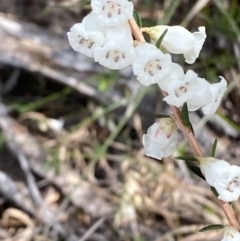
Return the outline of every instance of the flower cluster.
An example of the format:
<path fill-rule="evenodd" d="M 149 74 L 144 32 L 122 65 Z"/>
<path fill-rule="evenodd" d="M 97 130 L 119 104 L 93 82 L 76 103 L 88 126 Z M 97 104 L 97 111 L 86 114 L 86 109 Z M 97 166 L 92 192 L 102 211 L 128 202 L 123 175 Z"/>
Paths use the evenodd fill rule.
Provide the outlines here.
<path fill-rule="evenodd" d="M 74 50 L 83 53 L 89 57 L 93 57 L 95 61 L 110 69 L 122 69 L 132 64 L 133 61 L 136 57 L 135 49 L 133 45 L 133 40 L 131 30 L 127 22 L 130 17 L 132 17 L 133 11 L 133 4 L 125 0 L 115 0 L 111 1 L 107 0 L 91 0 L 92 12 L 85 17 L 82 22 L 74 25 L 67 34 L 70 44 Z"/>
<path fill-rule="evenodd" d="M 218 198 L 226 202 L 230 202 L 235 201 L 239 198 L 240 194 L 240 167 L 235 165 L 231 165 L 227 162 L 223 160 L 219 160 L 211 157 L 206 157 L 208 158 L 200 158 L 200 167 L 202 172 L 206 179 L 207 183 L 215 188 L 219 195 Z"/>
<path fill-rule="evenodd" d="M 181 66 L 173 62 L 170 54 L 183 54 L 188 64 L 194 63 L 200 52 L 206 38 L 205 27 L 199 27 L 197 32 L 192 33 L 180 26 L 169 26 L 163 25 L 143 29 L 150 35 L 153 43 L 139 42 L 134 41 L 128 21 L 133 16 L 133 3 L 127 0 L 91 0 L 92 12 L 85 17 L 82 22 L 74 25 L 67 34 L 70 44 L 74 50 L 93 58 L 98 63 L 110 69 L 122 69 L 131 65 L 134 73 L 141 84 L 145 86 L 149 86 L 156 83 L 168 95 L 163 99 L 169 104 L 177 107 L 181 107 L 187 102 L 189 112 L 202 108 L 204 115 L 211 115 L 215 113 L 220 103 L 227 86 L 226 80 L 220 76 L 221 80 L 219 83 L 211 84 L 203 78 L 200 78 L 194 71 L 189 70 L 185 73 Z M 152 132 L 156 132 L 157 124 L 155 123 L 148 131 L 147 135 L 143 137 L 144 146 L 146 147 L 146 154 L 160 159 L 165 156 L 170 155 L 174 150 L 171 138 L 166 141 L 167 145 L 160 146 L 162 133 L 154 138 L 150 137 Z M 159 49 L 155 44 L 165 31 L 167 30 Z M 155 149 L 157 142 L 160 149 L 156 155 Z M 165 53 L 161 49 L 167 50 L 170 53 Z M 175 146 L 176 135 L 173 135 L 175 140 L 173 142 Z"/>

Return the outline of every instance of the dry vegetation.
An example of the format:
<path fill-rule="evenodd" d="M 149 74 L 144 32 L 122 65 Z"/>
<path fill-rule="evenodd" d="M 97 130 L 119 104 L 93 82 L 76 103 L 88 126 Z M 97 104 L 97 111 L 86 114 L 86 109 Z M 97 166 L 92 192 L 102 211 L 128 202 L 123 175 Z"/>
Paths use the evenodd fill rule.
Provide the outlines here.
<path fill-rule="evenodd" d="M 129 69 L 118 72 L 107 70 L 95 64 L 89 59 L 72 51 L 67 40 L 66 33 L 73 24 L 81 21 L 90 8 L 80 0 L 20 0 L 0 1 L 0 130 L 0 230 L 0 240 L 9 241 L 51 240 L 88 241 L 184 241 L 221 240 L 221 231 L 198 233 L 199 229 L 209 224 L 226 224 L 227 222 L 217 199 L 205 183 L 190 173 L 185 162 L 170 157 L 160 161 L 146 158 L 140 139 L 154 119 L 143 117 L 155 113 L 170 113 L 169 109 L 161 100 L 158 90 L 154 88 L 145 89 L 140 86 Z M 221 115 L 217 115 L 209 121 L 199 112 L 191 115 L 195 133 L 203 149 L 205 156 L 209 155 L 214 138 L 218 138 L 217 156 L 239 165 L 239 122 L 239 79 L 240 32 L 238 28 L 240 21 L 240 7 L 238 1 L 200 1 L 177 0 L 153 1 L 135 0 L 136 8 L 141 14 L 145 26 L 158 23 L 181 24 L 194 31 L 199 25 L 206 25 L 208 37 L 199 61 L 191 67 L 203 77 L 212 81 L 216 80 L 218 75 L 225 76 L 229 83 L 229 91 L 220 110 Z M 192 153 L 180 132 L 179 145 L 174 156 Z M 240 221 L 240 201 L 232 203 L 238 219 Z M 176 56 L 175 61 L 184 64 L 182 57 Z M 64 127 L 60 128 L 63 120 Z"/>

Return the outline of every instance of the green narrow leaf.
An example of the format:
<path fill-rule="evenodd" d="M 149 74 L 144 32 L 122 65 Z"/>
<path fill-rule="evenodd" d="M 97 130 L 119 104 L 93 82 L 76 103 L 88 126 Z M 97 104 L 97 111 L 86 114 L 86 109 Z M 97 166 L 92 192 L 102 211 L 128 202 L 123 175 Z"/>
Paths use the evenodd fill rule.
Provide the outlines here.
<path fill-rule="evenodd" d="M 212 147 L 211 154 L 212 157 L 215 157 L 215 154 L 218 141 L 216 138 L 215 140 Z"/>
<path fill-rule="evenodd" d="M 211 191 L 213 192 L 216 197 L 220 196 L 219 195 L 217 191 L 214 187 L 210 186 Z"/>
<path fill-rule="evenodd" d="M 202 179 L 205 180 L 205 178 L 202 173 L 199 167 L 195 166 L 192 166 L 188 165 L 187 167 L 195 174 Z"/>
<path fill-rule="evenodd" d="M 171 118 L 171 116 L 162 114 L 151 114 L 149 115 L 145 115 L 141 117 L 148 118 Z"/>
<path fill-rule="evenodd" d="M 199 230 L 199 232 L 203 232 L 211 230 L 222 229 L 226 226 L 225 225 L 219 224 L 212 224 L 214 225 L 209 225 Z"/>
<path fill-rule="evenodd" d="M 192 156 L 184 155 L 186 156 L 179 156 L 174 158 L 179 159 L 187 161 L 193 161 L 198 162 L 197 158 L 196 158 Z"/>
<path fill-rule="evenodd" d="M 182 106 L 181 114 L 184 125 L 188 128 L 190 128 L 194 135 L 194 131 L 191 123 L 189 119 L 188 108 L 187 103 L 184 103 L 183 108 Z"/>
<path fill-rule="evenodd" d="M 184 103 L 183 107 L 182 108 L 181 113 L 184 125 L 189 128 L 191 123 L 190 123 L 189 119 L 188 110 L 187 103 Z"/>
<path fill-rule="evenodd" d="M 143 32 L 143 35 L 146 42 L 151 43 L 151 39 L 149 34 L 145 32 Z"/>
<path fill-rule="evenodd" d="M 167 28 L 159 38 L 157 42 L 156 43 L 156 47 L 159 48 L 160 48 L 160 46 L 162 42 L 163 39 L 167 33 L 168 29 Z"/>
<path fill-rule="evenodd" d="M 142 29 L 142 23 L 140 15 L 136 10 L 134 10 L 133 15 L 134 18 L 140 29 L 141 27 Z"/>

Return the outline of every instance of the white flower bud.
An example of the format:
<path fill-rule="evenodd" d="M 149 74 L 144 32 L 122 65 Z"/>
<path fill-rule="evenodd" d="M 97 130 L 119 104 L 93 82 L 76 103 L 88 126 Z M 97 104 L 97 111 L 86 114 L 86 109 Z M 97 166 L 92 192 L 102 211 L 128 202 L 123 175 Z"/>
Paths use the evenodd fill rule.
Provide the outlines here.
<path fill-rule="evenodd" d="M 158 83 L 167 78 L 170 73 L 171 69 L 171 56 L 168 54 L 164 54 L 158 49 L 153 45 L 148 43 L 141 43 L 136 47 L 137 55 L 137 56 L 135 60 L 132 65 L 134 74 L 137 75 L 137 79 L 139 80 L 142 85 L 148 86 L 152 84 Z"/>
<path fill-rule="evenodd" d="M 223 239 L 220 241 L 239 241 L 240 239 L 240 232 L 234 228 L 228 225 L 229 226 L 225 226 L 223 230 Z"/>
<path fill-rule="evenodd" d="M 148 129 L 147 134 L 143 134 L 143 144 L 145 148 L 145 153 L 146 155 L 157 159 L 161 159 L 164 157 L 170 156 L 174 151 L 176 147 L 177 143 L 178 136 L 177 131 L 177 127 L 175 121 L 171 118 L 161 118 L 159 122 L 155 123 Z"/>
<path fill-rule="evenodd" d="M 206 36 L 205 31 L 205 27 L 199 27 L 197 32 L 192 33 L 183 27 L 179 26 L 172 26 L 161 25 L 153 27 L 145 29 L 147 30 L 145 31 L 150 35 L 151 39 L 157 42 L 159 38 L 167 28 L 168 30 L 162 41 L 162 46 L 171 53 L 176 54 L 184 54 L 185 60 L 188 64 L 191 64 L 195 62 L 196 58 L 198 58 L 200 52 L 204 43 Z"/>
<path fill-rule="evenodd" d="M 115 26 L 119 26 L 122 24 L 127 22 L 127 20 L 131 18 L 133 14 L 133 3 L 126 0 L 92 0 L 91 3 L 92 8 L 93 12 L 97 14 L 98 15 L 97 19 L 101 25 L 106 26 L 111 26 L 109 27 Z"/>

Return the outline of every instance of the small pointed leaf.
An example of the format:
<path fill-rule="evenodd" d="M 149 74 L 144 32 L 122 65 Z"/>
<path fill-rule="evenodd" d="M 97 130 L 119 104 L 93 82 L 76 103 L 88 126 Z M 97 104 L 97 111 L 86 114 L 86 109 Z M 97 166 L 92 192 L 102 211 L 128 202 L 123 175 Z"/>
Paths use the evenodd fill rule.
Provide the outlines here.
<path fill-rule="evenodd" d="M 171 118 L 171 116 L 162 114 L 151 114 L 149 115 L 145 115 L 142 117 L 147 118 Z"/>
<path fill-rule="evenodd" d="M 188 165 L 187 167 L 195 174 L 202 179 L 205 180 L 205 178 L 202 173 L 200 167 Z"/>
<path fill-rule="evenodd" d="M 216 138 L 215 140 L 212 147 L 211 154 L 212 157 L 215 157 L 215 154 L 218 141 Z"/>
<path fill-rule="evenodd" d="M 151 39 L 149 34 L 145 32 L 141 33 L 143 34 L 144 38 L 147 43 L 151 43 Z"/>
<path fill-rule="evenodd" d="M 182 108 L 181 114 L 184 125 L 188 128 L 190 128 L 194 135 L 194 131 L 191 123 L 189 119 L 188 108 L 187 103 L 184 103 L 183 107 Z"/>
<path fill-rule="evenodd" d="M 215 196 L 218 197 L 219 195 L 216 189 L 212 186 L 210 186 L 211 189 Z"/>
<path fill-rule="evenodd" d="M 181 113 L 184 125 L 189 128 L 191 123 L 190 123 L 189 119 L 188 110 L 187 102 L 186 104 L 185 102 L 182 108 Z"/>
<path fill-rule="evenodd" d="M 142 23 L 140 15 L 136 10 L 134 10 L 133 15 L 134 18 L 136 22 L 140 29 L 141 27 L 142 29 Z"/>
<path fill-rule="evenodd" d="M 167 33 L 168 29 L 167 28 L 159 38 L 157 42 L 156 43 L 156 47 L 159 48 L 160 48 L 161 44 L 163 40 L 163 39 Z"/>
<path fill-rule="evenodd" d="M 199 232 L 203 232 L 211 230 L 222 229 L 226 226 L 225 225 L 219 224 L 212 224 L 214 225 L 209 225 L 199 230 Z"/>
<path fill-rule="evenodd" d="M 184 155 L 186 156 L 179 156 L 174 158 L 179 159 L 187 161 L 193 161 L 198 162 L 198 159 L 192 156 Z"/>

